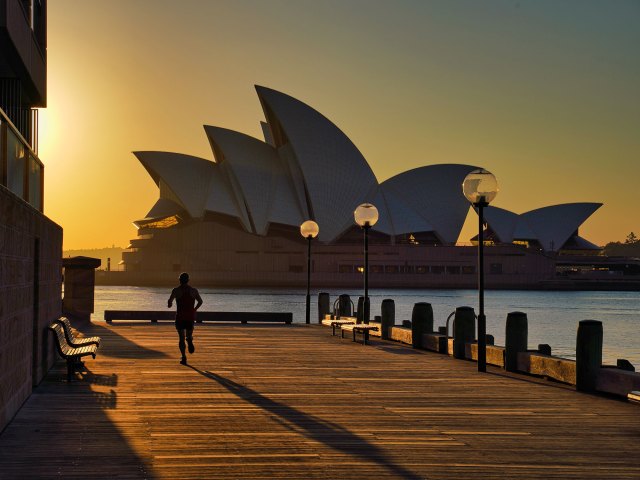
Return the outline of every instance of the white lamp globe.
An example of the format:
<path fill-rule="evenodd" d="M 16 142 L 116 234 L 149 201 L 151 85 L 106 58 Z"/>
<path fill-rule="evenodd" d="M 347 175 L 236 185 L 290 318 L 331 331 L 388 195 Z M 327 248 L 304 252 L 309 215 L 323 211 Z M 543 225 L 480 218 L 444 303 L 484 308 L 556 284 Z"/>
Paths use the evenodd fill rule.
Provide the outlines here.
<path fill-rule="evenodd" d="M 478 169 L 469 173 L 465 178 L 462 185 L 464 195 L 472 204 L 489 204 L 496 196 L 499 190 L 496 178 L 491 172 L 483 169 Z"/>
<path fill-rule="evenodd" d="M 312 220 L 308 220 L 302 223 L 300 227 L 300 231 L 301 235 L 305 238 L 315 238 L 319 233 L 319 227 L 317 223 Z"/>
<path fill-rule="evenodd" d="M 369 203 L 365 203 L 358 206 L 354 212 L 354 217 L 355 223 L 362 227 L 371 227 L 375 225 L 378 220 L 379 216 L 377 208 L 373 205 Z"/>

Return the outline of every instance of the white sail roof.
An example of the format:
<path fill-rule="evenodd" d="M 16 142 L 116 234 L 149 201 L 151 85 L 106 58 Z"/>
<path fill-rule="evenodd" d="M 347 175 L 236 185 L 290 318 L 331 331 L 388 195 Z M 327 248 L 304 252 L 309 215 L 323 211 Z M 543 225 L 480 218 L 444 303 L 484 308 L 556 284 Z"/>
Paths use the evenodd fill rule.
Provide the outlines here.
<path fill-rule="evenodd" d="M 511 242 L 515 240 L 537 240 L 544 250 L 557 251 L 571 238 L 580 238 L 574 236 L 580 225 L 600 207 L 602 203 L 569 203 L 549 206 L 529 211 L 519 215 L 504 209 L 493 207 L 487 207 L 484 212 L 486 221 L 502 242 Z M 596 247 L 585 240 L 581 239 L 586 244 Z"/>
<path fill-rule="evenodd" d="M 420 167 L 404 172 L 385 181 L 381 185 L 382 190 L 391 194 L 410 207 L 418 215 L 422 218 L 424 224 L 430 224 L 435 234 L 445 243 L 455 243 L 464 224 L 470 205 L 462 192 L 462 182 L 467 174 L 478 167 L 468 165 L 450 164 L 442 164 Z M 405 214 L 402 210 L 391 210 L 392 218 Z M 412 231 L 416 232 L 424 226 L 416 224 Z"/>
<path fill-rule="evenodd" d="M 329 120 L 317 111 L 300 101 L 283 93 L 265 87 L 255 86 L 263 107 L 265 116 L 270 127 L 274 143 L 277 148 L 290 143 L 302 173 L 311 216 L 321 225 L 319 239 L 325 241 L 331 241 L 342 233 L 343 226 L 352 220 L 353 211 L 358 205 L 367 201 L 367 194 L 372 193 L 378 182 L 365 159 L 349 138 Z"/>
<path fill-rule="evenodd" d="M 255 86 L 267 121 L 261 123 L 266 142 L 222 127 L 204 126 L 214 155 L 214 162 L 193 156 L 167 152 L 134 152 L 159 187 L 160 199 L 147 215 L 147 219 L 179 214 L 201 219 L 208 211 L 236 217 L 246 231 L 267 236 L 270 224 L 275 223 L 298 227 L 304 220 L 313 219 L 320 225 L 319 239 L 324 242 L 334 241 L 354 225 L 353 212 L 360 203 L 371 202 L 379 209 L 379 220 L 373 229 L 391 236 L 431 231 L 444 243 L 455 243 L 460 233 L 470 207 L 460 188 L 466 175 L 477 167 L 469 165 L 447 164 L 424 166 L 401 173 L 379 184 L 364 157 L 344 133 L 323 115 L 302 102 L 272 89 Z M 520 215 L 495 207 L 485 208 L 486 221 L 501 241 L 510 242 L 520 239 L 538 240 L 544 249 L 559 249 L 571 238 L 576 238 L 577 228 L 602 204 L 590 203 L 575 203 L 542 208 Z"/>
<path fill-rule="evenodd" d="M 544 250 L 559 250 L 569 238 L 578 230 L 579 226 L 599 208 L 603 204 L 599 203 L 568 203 L 566 204 L 552 205 L 527 212 L 521 215 L 522 218 L 527 224 L 537 235 L 537 239 Z"/>
<path fill-rule="evenodd" d="M 193 218 L 199 218 L 203 216 L 208 193 L 215 164 L 207 160 L 197 157 L 177 153 L 152 151 L 140 151 L 133 153 L 148 171 L 156 183 L 160 187 L 162 181 L 171 194 L 172 200 L 177 201 Z"/>

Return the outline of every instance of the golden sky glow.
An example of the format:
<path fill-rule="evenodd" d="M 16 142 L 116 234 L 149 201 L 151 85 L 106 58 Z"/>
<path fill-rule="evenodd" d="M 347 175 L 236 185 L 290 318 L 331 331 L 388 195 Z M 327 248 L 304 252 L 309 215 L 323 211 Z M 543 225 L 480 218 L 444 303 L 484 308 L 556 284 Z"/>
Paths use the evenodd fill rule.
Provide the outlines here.
<path fill-rule="evenodd" d="M 275 0 L 175 1 L 139 0 L 83 1 L 57 0 L 48 4 L 48 106 L 40 112 L 40 157 L 45 165 L 45 214 L 63 226 L 65 249 L 125 246 L 137 233 L 131 222 L 144 216 L 158 197 L 157 187 L 131 152 L 137 150 L 167 150 L 213 159 L 202 125 L 209 124 L 237 130 L 261 138 L 259 122 L 264 118 L 253 85 L 261 84 L 292 95 L 323 113 L 348 135 L 369 161 L 379 181 L 411 168 L 438 163 L 464 163 L 484 166 L 497 176 L 501 191 L 493 204 L 519 213 L 552 204 L 570 202 L 601 202 L 605 205 L 584 224 L 580 235 L 599 244 L 622 239 L 631 231 L 640 232 L 637 185 L 640 169 L 640 3 L 632 1 L 471 1 Z M 462 237 L 472 236 L 476 225 L 469 221 Z"/>

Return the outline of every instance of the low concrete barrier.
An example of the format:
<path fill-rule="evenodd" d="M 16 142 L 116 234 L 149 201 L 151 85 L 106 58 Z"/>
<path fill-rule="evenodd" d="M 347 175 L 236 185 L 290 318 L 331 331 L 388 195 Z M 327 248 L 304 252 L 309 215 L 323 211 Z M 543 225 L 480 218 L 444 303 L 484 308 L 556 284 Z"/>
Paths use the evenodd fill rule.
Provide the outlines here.
<path fill-rule="evenodd" d="M 197 311 L 197 323 L 208 322 L 221 322 L 262 323 L 279 323 L 292 324 L 293 314 L 290 312 L 213 312 Z M 175 311 L 157 311 L 105 310 L 104 315 L 105 322 L 111 323 L 115 320 L 150 320 L 153 324 L 159 320 L 175 320 Z"/>
<path fill-rule="evenodd" d="M 527 336 L 527 323 L 526 314 L 519 312 L 511 312 L 508 317 L 508 347 L 496 346 L 488 343 L 486 352 L 488 364 L 518 372 L 543 377 L 578 387 L 577 380 L 578 363 L 574 360 L 552 356 L 550 346 L 542 343 L 537 350 L 526 350 Z M 584 358 L 583 374 L 588 390 L 618 395 L 640 400 L 640 373 L 634 372 L 631 364 L 623 359 L 618 359 L 618 366 L 601 366 L 602 335 L 600 322 L 584 321 L 580 323 L 582 330 L 589 329 L 587 336 L 583 331 L 577 338 L 577 352 L 581 362 Z M 466 307 L 459 307 L 463 325 L 458 325 L 458 335 L 468 341 L 458 343 L 454 352 L 454 339 L 443 333 L 422 333 L 419 341 L 414 342 L 412 327 L 406 327 L 390 324 L 392 316 L 387 313 L 384 325 L 387 339 L 420 348 L 477 362 L 477 344 L 471 335 L 473 324 L 469 322 L 473 309 Z M 372 332 L 371 336 L 381 336 L 380 332 Z M 582 337 L 586 338 L 585 345 L 581 345 Z M 507 348 L 511 357 L 507 361 Z M 381 323 L 371 322 L 381 328 Z M 444 333 L 444 328 L 440 326 L 439 331 Z M 413 326 L 413 332 L 420 331 Z"/>

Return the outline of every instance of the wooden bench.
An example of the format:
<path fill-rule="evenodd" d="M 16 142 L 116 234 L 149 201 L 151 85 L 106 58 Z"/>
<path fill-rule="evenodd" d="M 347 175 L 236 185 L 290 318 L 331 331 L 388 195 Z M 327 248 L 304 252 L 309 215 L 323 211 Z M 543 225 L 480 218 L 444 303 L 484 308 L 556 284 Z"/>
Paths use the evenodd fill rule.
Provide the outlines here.
<path fill-rule="evenodd" d="M 98 346 L 94 343 L 89 344 L 79 347 L 73 347 L 68 344 L 62 324 L 56 321 L 55 321 L 47 327 L 53 332 L 56 345 L 58 352 L 67 362 L 67 381 L 72 382 L 73 374 L 82 357 L 91 355 L 95 359 Z"/>
<path fill-rule="evenodd" d="M 380 327 L 376 326 L 367 324 L 349 324 L 341 327 L 341 337 L 344 338 L 344 331 L 351 331 L 353 334 L 353 341 L 356 342 L 356 333 L 361 333 L 363 336 L 363 345 L 366 345 L 369 335 L 369 331 L 378 331 Z"/>
<path fill-rule="evenodd" d="M 333 319 L 327 318 L 321 321 L 323 325 L 332 327 L 332 335 L 335 336 L 336 332 L 336 327 L 341 328 L 345 325 L 355 324 L 356 320 L 357 319 L 349 317 L 350 318 Z"/>
<path fill-rule="evenodd" d="M 72 347 L 81 347 L 87 345 L 94 344 L 98 347 L 100 345 L 101 337 L 97 336 L 87 337 L 77 337 L 73 334 L 73 330 L 70 322 L 67 317 L 61 317 L 54 321 L 62 325 L 67 343 Z"/>

